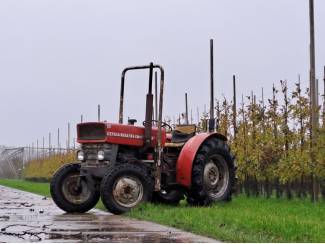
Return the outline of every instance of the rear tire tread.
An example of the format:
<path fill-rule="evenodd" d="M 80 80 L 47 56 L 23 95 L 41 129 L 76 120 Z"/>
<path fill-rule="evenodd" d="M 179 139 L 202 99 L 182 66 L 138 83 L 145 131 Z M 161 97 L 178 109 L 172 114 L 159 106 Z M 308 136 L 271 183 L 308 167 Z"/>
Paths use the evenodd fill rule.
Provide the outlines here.
<path fill-rule="evenodd" d="M 223 141 L 217 138 L 210 138 L 203 143 L 199 149 L 193 163 L 192 178 L 192 185 L 187 197 L 187 202 L 192 205 L 207 205 L 213 202 L 207 194 L 204 188 L 203 173 L 207 155 L 211 153 L 215 152 L 223 156 L 227 163 L 229 171 L 229 185 L 224 195 L 220 201 L 231 201 L 232 194 L 235 190 L 235 170 L 236 172 L 235 163 L 235 159 L 234 155 L 230 152 L 230 148 L 225 141 Z"/>

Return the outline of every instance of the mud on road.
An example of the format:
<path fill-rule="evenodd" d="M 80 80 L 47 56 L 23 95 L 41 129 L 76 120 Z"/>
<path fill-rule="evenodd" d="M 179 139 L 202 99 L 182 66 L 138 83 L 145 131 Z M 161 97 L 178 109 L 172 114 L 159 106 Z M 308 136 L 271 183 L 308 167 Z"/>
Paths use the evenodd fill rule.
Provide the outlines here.
<path fill-rule="evenodd" d="M 6 187 L 0 186 L 0 242 L 101 242 L 218 242 L 215 240 L 211 239 L 186 232 L 173 228 L 160 225 L 145 221 L 139 221 L 97 210 L 93 210 L 84 214 L 67 214 L 57 208 L 51 199 L 34 194 Z"/>

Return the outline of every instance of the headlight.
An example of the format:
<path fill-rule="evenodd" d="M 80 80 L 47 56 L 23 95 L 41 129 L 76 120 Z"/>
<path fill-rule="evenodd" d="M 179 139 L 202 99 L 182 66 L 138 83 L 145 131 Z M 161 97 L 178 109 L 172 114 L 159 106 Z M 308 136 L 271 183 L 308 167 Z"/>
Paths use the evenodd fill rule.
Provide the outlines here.
<path fill-rule="evenodd" d="M 105 155 L 104 151 L 98 151 L 97 155 L 97 159 L 100 161 L 104 160 L 105 156 Z"/>
<path fill-rule="evenodd" d="M 79 161 L 83 161 L 84 159 L 84 152 L 83 151 L 79 151 L 77 154 L 77 158 Z"/>

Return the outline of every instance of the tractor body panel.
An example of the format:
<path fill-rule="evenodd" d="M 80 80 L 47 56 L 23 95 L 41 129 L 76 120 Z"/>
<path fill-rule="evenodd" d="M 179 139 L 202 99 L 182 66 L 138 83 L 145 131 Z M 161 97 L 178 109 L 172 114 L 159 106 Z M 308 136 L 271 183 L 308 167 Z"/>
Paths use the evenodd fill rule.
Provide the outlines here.
<path fill-rule="evenodd" d="M 113 144 L 119 144 L 133 146 L 141 147 L 144 146 L 144 140 L 145 128 L 140 126 L 128 125 L 116 124 L 110 123 L 108 124 L 107 125 L 107 142 Z M 152 127 L 151 136 L 151 147 L 155 147 L 157 144 L 158 127 Z M 162 129 L 162 136 L 161 143 L 162 147 L 165 143 L 166 141 L 166 134 L 165 129 Z"/>
<path fill-rule="evenodd" d="M 181 185 L 187 187 L 191 187 L 192 172 L 192 168 L 193 162 L 197 153 L 197 152 L 204 141 L 211 137 L 216 137 L 225 141 L 227 141 L 227 138 L 223 135 L 219 133 L 202 133 L 193 137 L 186 142 L 181 151 L 177 160 L 176 169 L 176 179 L 177 183 Z"/>
<path fill-rule="evenodd" d="M 93 122 L 88 123 L 79 123 L 77 126 L 78 139 L 77 141 L 82 144 L 87 143 L 107 143 L 112 144 L 125 145 L 137 147 L 144 147 L 144 138 L 145 128 L 141 126 L 128 125 L 111 123 Z M 158 127 L 153 127 L 151 134 L 152 135 L 151 146 L 154 147 L 157 145 L 158 131 Z M 166 139 L 166 131 L 162 127 L 162 132 L 161 145 L 164 146 Z"/>

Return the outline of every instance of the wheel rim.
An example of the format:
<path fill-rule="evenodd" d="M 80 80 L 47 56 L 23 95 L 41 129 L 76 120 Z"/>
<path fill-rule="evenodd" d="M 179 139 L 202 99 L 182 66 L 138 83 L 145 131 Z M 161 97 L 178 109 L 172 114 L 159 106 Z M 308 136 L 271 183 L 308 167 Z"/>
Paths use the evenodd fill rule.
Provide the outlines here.
<path fill-rule="evenodd" d="M 81 204 L 88 200 L 89 199 L 91 195 L 91 191 L 88 186 L 87 182 L 81 179 L 79 173 L 75 173 L 77 174 L 72 174 L 65 178 L 62 183 L 62 191 L 63 195 L 68 202 L 75 204 Z M 78 180 L 79 181 L 81 182 L 79 184 Z"/>
<path fill-rule="evenodd" d="M 135 206 L 139 203 L 140 203 L 143 197 L 143 186 L 140 180 L 136 178 L 127 176 L 126 176 L 119 178 L 115 183 L 113 187 L 113 196 L 116 202 L 120 205 L 127 208 L 131 208 Z"/>
<path fill-rule="evenodd" d="M 204 168 L 204 174 L 203 178 L 204 180 L 204 184 L 208 193 L 210 197 L 215 199 L 218 198 L 222 197 L 226 191 L 228 187 L 229 181 L 229 169 L 227 163 L 223 157 L 219 155 L 213 155 L 208 158 L 208 159 L 207 163 Z"/>

